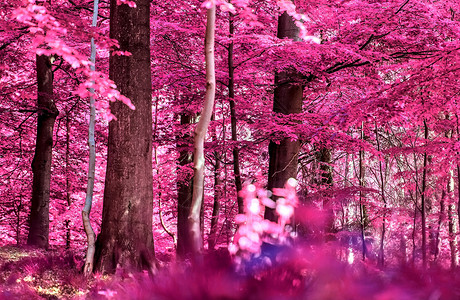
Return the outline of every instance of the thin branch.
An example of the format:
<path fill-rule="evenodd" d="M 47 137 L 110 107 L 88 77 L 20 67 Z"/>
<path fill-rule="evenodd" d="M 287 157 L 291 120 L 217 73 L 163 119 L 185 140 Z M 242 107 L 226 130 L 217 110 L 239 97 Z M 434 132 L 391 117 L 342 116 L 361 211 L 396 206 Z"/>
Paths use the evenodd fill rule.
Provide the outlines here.
<path fill-rule="evenodd" d="M 409 0 L 405 0 L 407 1 L 395 12 L 395 15 L 399 13 L 404 7 L 405 6 L 408 4 Z"/>

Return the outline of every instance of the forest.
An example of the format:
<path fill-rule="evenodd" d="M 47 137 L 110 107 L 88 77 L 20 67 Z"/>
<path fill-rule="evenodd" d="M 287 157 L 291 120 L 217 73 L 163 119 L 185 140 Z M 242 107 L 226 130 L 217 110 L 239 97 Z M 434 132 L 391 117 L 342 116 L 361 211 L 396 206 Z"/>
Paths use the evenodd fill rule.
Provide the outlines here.
<path fill-rule="evenodd" d="M 439 299 L 460 299 L 460 1 L 454 0 L 89 0 L 10 0 L 0 2 L 0 269 L 0 299 Z"/>

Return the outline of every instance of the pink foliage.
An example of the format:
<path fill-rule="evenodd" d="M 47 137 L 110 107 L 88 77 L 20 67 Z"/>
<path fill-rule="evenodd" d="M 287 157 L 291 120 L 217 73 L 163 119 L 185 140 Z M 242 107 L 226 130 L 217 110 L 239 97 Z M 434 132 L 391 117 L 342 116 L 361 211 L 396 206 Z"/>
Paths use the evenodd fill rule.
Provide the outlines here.
<path fill-rule="evenodd" d="M 249 185 L 241 192 L 245 202 L 245 215 L 238 214 L 235 218 L 235 222 L 239 225 L 231 245 L 229 245 L 229 250 L 232 255 L 237 255 L 244 259 L 248 259 L 253 255 L 260 255 L 261 251 L 262 243 L 275 243 L 280 245 L 284 244 L 290 233 L 285 230 L 285 225 L 289 223 L 298 204 L 295 188 L 296 184 L 296 180 L 291 178 L 286 184 L 284 189 L 275 189 L 274 194 L 280 197 L 274 203 L 269 196 L 269 192 L 253 184 Z M 272 222 L 263 218 L 264 210 L 264 206 L 274 208 L 278 216 L 278 223 Z"/>
<path fill-rule="evenodd" d="M 103 100 L 97 103 L 97 108 L 101 110 L 109 121 L 114 117 L 110 114 L 109 106 L 106 101 L 121 101 L 134 110 L 134 106 L 129 99 L 122 95 L 117 91 L 114 83 L 109 79 L 105 73 L 91 70 L 90 67 L 91 63 L 88 57 L 87 57 L 76 48 L 71 46 L 65 41 L 68 30 L 64 27 L 48 11 L 44 6 L 36 5 L 34 0 L 30 0 L 28 6 L 17 8 L 13 13 L 13 17 L 28 26 L 28 29 L 32 36 L 32 40 L 31 49 L 38 55 L 55 55 L 60 57 L 74 68 L 76 72 L 82 74 L 86 80 L 75 90 L 75 94 L 85 99 L 90 96 L 89 88 L 95 89 L 96 94 Z M 116 42 L 105 42 L 113 47 L 117 46 Z M 132 8 L 135 3 L 131 1 L 126 1 Z"/>
<path fill-rule="evenodd" d="M 118 281 L 93 293 L 95 297 L 145 296 L 143 285 L 166 298 L 174 293 L 194 295 L 196 299 L 214 296 L 241 298 L 372 298 L 378 299 L 457 298 L 459 292 L 449 287 L 449 274 L 435 268 L 450 268 L 458 254 L 450 242 L 458 242 L 458 196 L 459 135 L 460 5 L 454 0 L 315 1 L 183 0 L 177 1 L 151 1 L 151 43 L 152 79 L 155 126 L 154 147 L 157 155 L 154 167 L 154 232 L 157 257 L 166 261 L 174 257 L 173 239 L 160 227 L 159 212 L 171 232 L 176 235 L 177 215 L 177 183 L 189 180 L 193 172 L 191 164 L 178 166 L 179 150 L 193 150 L 190 140 L 195 124 L 180 124 L 179 115 L 195 118 L 200 109 L 205 87 L 203 46 L 205 9 L 215 4 L 219 7 L 216 38 L 217 88 L 215 115 L 206 144 L 206 171 L 203 236 L 208 236 L 215 193 L 220 192 L 217 231 L 217 246 L 231 251 L 237 261 L 247 263 L 246 277 L 234 279 L 232 271 L 216 274 L 205 268 L 164 276 L 165 287 L 142 278 L 127 289 Z M 90 29 L 91 3 L 84 0 L 43 2 L 10 0 L 0 3 L 0 99 L 0 243 L 25 243 L 32 177 L 31 169 L 37 116 L 35 54 L 53 55 L 55 101 L 59 111 L 54 134 L 50 240 L 52 247 L 65 246 L 69 232 L 71 248 L 82 249 L 85 241 L 80 212 L 84 199 L 88 152 L 86 138 L 89 88 L 95 88 L 99 113 L 96 130 L 97 152 L 95 199 L 91 218 L 97 232 L 101 217 L 110 101 L 120 100 L 134 109 L 132 103 L 118 91 L 108 76 L 109 55 L 131 55 L 117 48 L 117 42 L 109 39 L 108 7 L 102 5 L 97 28 Z M 267 178 L 269 160 L 268 141 L 279 142 L 285 138 L 300 141 L 298 184 L 273 191 L 277 202 L 263 188 Z M 303 113 L 288 116 L 272 113 L 274 73 L 285 71 L 299 73 L 298 84 L 304 85 Z M 421 195 L 427 199 L 428 256 L 434 271 L 418 273 L 402 266 L 421 265 Z M 245 214 L 237 215 L 234 175 L 231 165 L 235 146 L 240 152 L 240 173 L 245 184 L 256 178 L 257 185 L 247 185 L 242 195 L 246 199 Z M 285 11 L 295 20 L 303 40 L 276 39 L 277 16 Z M 235 111 L 237 119 L 237 142 L 231 139 L 228 57 L 231 44 L 233 49 Z M 310 239 L 297 248 L 289 248 L 293 226 L 304 227 Z M 98 44 L 97 71 L 90 71 L 89 42 L 93 36 Z M 275 210 L 278 217 L 277 223 L 263 219 L 265 206 Z M 359 180 L 359 158 L 362 151 L 365 173 L 364 183 Z M 264 252 L 274 253 L 275 259 L 269 258 L 273 268 L 257 269 L 258 265 L 268 266 Z M 362 245 L 368 246 L 368 257 L 361 263 Z M 385 258 L 382 269 L 375 269 L 379 255 Z M 321 158 L 322 149 L 330 149 L 330 160 Z M 366 221 L 359 218 L 360 207 L 365 207 Z M 122 5 L 135 6 L 135 1 L 117 1 Z M 333 218 L 328 238 L 324 227 Z M 429 131 L 427 139 L 423 132 L 426 123 Z M 332 183 L 325 183 L 330 171 Z M 426 176 L 424 191 L 422 182 L 424 172 Z M 230 34 L 230 19 L 235 30 Z M 200 271 L 211 273 L 207 279 Z"/>

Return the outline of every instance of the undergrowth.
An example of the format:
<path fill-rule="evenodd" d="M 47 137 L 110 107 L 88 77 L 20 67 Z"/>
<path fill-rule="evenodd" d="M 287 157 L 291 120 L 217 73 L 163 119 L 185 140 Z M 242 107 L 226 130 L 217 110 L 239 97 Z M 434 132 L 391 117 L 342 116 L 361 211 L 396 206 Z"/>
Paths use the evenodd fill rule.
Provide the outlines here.
<path fill-rule="evenodd" d="M 430 269 L 426 271 L 407 267 L 399 267 L 380 269 L 371 264 L 359 261 L 352 264 L 335 259 L 332 247 L 323 251 L 304 245 L 293 247 L 282 247 L 270 250 L 245 261 L 237 268 L 226 250 L 222 249 L 206 255 L 198 263 L 187 262 L 166 264 L 153 276 L 145 272 L 132 272 L 120 269 L 112 276 L 96 274 L 87 280 L 81 272 L 81 258 L 69 251 L 64 250 L 42 251 L 12 246 L 0 247 L 0 299 L 169 299 L 262 299 L 266 300 L 285 299 L 389 299 L 460 299 L 460 273 L 452 270 Z"/>
<path fill-rule="evenodd" d="M 157 257 L 160 267 L 156 273 L 152 274 L 119 268 L 114 275 L 103 275 L 96 273 L 90 278 L 85 278 L 82 272 L 83 257 L 69 250 L 59 249 L 44 251 L 25 247 L 7 246 L 0 248 L 0 299 L 153 299 L 157 300 L 202 299 L 218 299 L 235 300 L 239 299 L 288 300 L 300 299 L 319 300 L 337 299 L 416 300 L 460 299 L 460 272 L 433 266 L 424 270 L 416 268 L 406 262 L 389 264 L 385 267 L 377 268 L 375 260 L 369 257 L 365 260 L 351 259 L 347 253 L 359 253 L 359 245 L 344 244 L 340 238 L 331 239 L 321 238 L 307 240 L 294 236 L 288 226 L 298 204 L 295 189 L 295 181 L 289 180 L 284 189 L 275 189 L 274 194 L 279 197 L 275 203 L 266 191 L 250 184 L 243 193 L 246 206 L 245 214 L 236 216 L 238 229 L 229 247 L 211 251 L 191 260 L 174 262 L 169 256 Z M 321 228 L 321 223 L 327 218 L 318 211 L 303 210 L 304 226 L 310 228 Z M 272 208 L 278 215 L 277 221 L 273 222 L 263 218 L 264 206 Z M 387 257 L 397 257 L 398 253 L 387 253 Z"/>

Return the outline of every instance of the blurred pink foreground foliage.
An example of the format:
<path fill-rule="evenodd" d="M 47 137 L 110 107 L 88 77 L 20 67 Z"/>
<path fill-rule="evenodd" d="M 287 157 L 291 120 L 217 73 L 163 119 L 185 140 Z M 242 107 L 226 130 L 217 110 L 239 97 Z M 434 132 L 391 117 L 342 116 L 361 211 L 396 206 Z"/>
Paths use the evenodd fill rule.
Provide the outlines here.
<path fill-rule="evenodd" d="M 284 189 L 275 189 L 276 202 L 270 199 L 270 193 L 255 185 L 249 185 L 242 191 L 245 201 L 245 213 L 236 217 L 238 228 L 228 249 L 223 247 L 207 252 L 198 259 L 180 261 L 165 255 L 158 257 L 159 270 L 155 274 L 118 268 L 114 275 L 103 275 L 96 272 L 92 278 L 85 278 L 81 271 L 83 259 L 78 254 L 67 250 L 51 250 L 47 252 L 10 246 L 1 247 L 0 256 L 1 287 L 0 299 L 196 299 L 407 299 L 458 299 L 460 295 L 459 272 L 435 267 L 425 270 L 419 269 L 410 264 L 399 264 L 378 268 L 372 259 L 359 259 L 360 244 L 344 243 L 343 238 L 326 239 L 323 227 L 327 216 L 321 209 L 301 207 L 295 192 L 296 180 L 290 179 Z M 321 234 L 310 233 L 315 238 L 297 235 L 294 229 L 297 225 L 323 230 L 322 238 L 318 238 Z M 264 206 L 276 210 L 278 218 L 276 223 L 263 218 Z M 301 211 L 306 218 L 293 218 L 296 209 Z"/>

